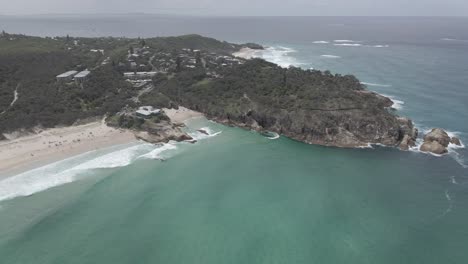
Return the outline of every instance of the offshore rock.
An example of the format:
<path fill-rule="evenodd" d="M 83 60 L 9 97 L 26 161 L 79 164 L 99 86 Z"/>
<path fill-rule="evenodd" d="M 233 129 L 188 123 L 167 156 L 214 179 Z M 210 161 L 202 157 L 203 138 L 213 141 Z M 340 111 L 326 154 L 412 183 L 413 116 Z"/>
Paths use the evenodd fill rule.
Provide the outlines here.
<path fill-rule="evenodd" d="M 421 151 L 434 153 L 435 154 L 443 154 L 448 153 L 447 147 L 451 142 L 452 140 L 457 143 L 456 139 L 451 139 L 447 133 L 447 132 L 440 128 L 434 128 L 429 133 L 424 136 L 424 142 L 420 149 Z"/>

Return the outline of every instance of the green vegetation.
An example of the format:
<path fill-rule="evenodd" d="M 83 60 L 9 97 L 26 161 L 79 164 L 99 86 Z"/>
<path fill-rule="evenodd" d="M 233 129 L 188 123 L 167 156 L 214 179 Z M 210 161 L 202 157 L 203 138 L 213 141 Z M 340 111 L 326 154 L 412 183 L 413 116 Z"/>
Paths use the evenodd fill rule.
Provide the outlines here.
<path fill-rule="evenodd" d="M 109 124 L 120 127 L 143 130 L 159 123 L 169 124 L 166 116 L 158 116 L 149 122 L 133 116 L 136 106 L 149 105 L 157 108 L 184 106 L 204 113 L 211 118 L 227 123 L 278 132 L 303 141 L 326 145 L 355 146 L 367 142 L 394 144 L 401 138 L 400 128 L 396 119 L 386 108 L 392 105 L 390 100 L 367 91 L 353 75 L 334 75 L 327 71 L 304 70 L 292 67 L 286 69 L 260 59 L 248 61 L 233 57 L 231 53 L 243 47 L 261 49 L 261 45 L 251 44 L 237 45 L 195 35 L 174 37 L 139 39 L 117 38 L 74 38 L 69 36 L 51 39 L 2 34 L 0 38 L 0 133 L 37 126 L 49 127 L 71 124 L 80 119 L 107 115 Z M 84 83 L 66 82 L 57 82 L 55 76 L 66 71 L 88 69 L 92 72 Z M 137 75 L 138 71 L 158 71 L 157 75 L 145 73 Z M 153 75 L 152 83 L 146 79 Z M 15 101 L 15 90 L 19 96 Z"/>

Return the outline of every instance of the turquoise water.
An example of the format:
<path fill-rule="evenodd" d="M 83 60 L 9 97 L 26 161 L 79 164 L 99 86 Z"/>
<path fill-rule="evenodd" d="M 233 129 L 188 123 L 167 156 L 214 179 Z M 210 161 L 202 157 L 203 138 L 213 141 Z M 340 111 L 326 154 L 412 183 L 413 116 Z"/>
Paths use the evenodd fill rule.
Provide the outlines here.
<path fill-rule="evenodd" d="M 403 152 L 392 148 L 342 149 L 308 145 L 282 137 L 273 141 L 253 132 L 223 126 L 199 118 L 189 124 L 190 131 L 209 126 L 211 135 L 193 134 L 201 139 L 197 144 L 179 143 L 157 146 L 142 143 L 120 146 L 89 153 L 0 182 L 0 263 L 282 263 L 468 263 L 468 221 L 468 151 L 451 147 L 449 155 L 438 157 L 413 151 Z M 413 39 L 411 34 L 395 37 L 392 30 L 380 23 L 373 23 L 383 27 L 383 32 L 373 35 L 368 28 L 339 36 L 315 32 L 299 38 L 289 31 L 251 39 L 272 47 L 260 56 L 281 64 L 355 74 L 373 90 L 393 97 L 399 107 L 397 113 L 412 118 L 420 130 L 442 127 L 459 136 L 465 144 L 468 140 L 468 46 L 456 32 L 441 32 L 432 24 L 426 39 Z M 355 40 L 355 46 L 335 46 L 343 39 Z M 243 39 L 250 37 L 233 31 L 232 38 Z M 446 37 L 460 38 L 458 40 L 441 40 Z M 322 45 L 313 41 L 328 41 Z"/>
<path fill-rule="evenodd" d="M 213 132 L 223 131 L 219 135 L 201 140 L 198 144 L 174 144 L 178 148 L 167 150 L 158 155 L 167 158 L 165 162 L 144 158 L 135 159 L 129 166 L 111 169 L 94 169 L 92 174 L 75 182 L 32 195 L 2 202 L 0 212 L 0 254 L 6 263 L 324 263 L 441 263 L 448 259 L 466 259 L 468 255 L 465 250 L 468 211 L 464 209 L 468 196 L 464 183 L 466 171 L 449 156 L 440 158 L 386 148 L 350 150 L 307 145 L 284 138 L 272 140 L 255 133 L 198 120 L 191 123 L 191 128 L 210 127 Z M 151 149 L 141 149 L 141 155 Z M 453 178 L 460 184 L 452 184 Z"/>

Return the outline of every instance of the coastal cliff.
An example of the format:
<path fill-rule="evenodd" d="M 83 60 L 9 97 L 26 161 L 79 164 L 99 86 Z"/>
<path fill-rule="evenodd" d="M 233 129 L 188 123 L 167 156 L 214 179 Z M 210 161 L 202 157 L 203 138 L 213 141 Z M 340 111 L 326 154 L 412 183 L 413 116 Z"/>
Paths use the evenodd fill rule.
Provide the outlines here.
<path fill-rule="evenodd" d="M 393 103 L 390 99 L 365 89 L 355 77 L 350 75 L 342 76 L 325 72 L 292 68 L 286 69 L 260 59 L 254 59 L 223 72 L 223 77 L 217 79 L 209 78 L 201 71 L 180 72 L 176 77 L 155 84 L 156 92 L 164 94 L 173 102 L 203 113 L 209 118 L 224 124 L 260 131 L 271 131 L 306 143 L 340 147 L 359 147 L 371 144 L 380 144 L 388 146 L 401 146 L 403 150 L 413 145 L 417 134 L 410 120 L 398 117 L 390 109 Z"/>

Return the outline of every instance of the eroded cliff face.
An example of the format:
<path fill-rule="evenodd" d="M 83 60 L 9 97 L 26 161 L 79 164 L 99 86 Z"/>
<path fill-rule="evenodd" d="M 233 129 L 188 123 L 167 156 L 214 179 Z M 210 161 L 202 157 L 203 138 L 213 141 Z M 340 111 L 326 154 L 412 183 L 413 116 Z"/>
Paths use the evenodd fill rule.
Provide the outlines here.
<path fill-rule="evenodd" d="M 334 75 L 329 72 L 324 72 L 291 68 L 286 69 L 265 61 L 256 59 L 248 61 L 243 65 L 225 70 L 220 78 L 211 78 L 204 75 L 203 69 L 180 73 L 162 83 L 155 83 L 155 92 L 163 94 L 179 105 L 204 113 L 209 118 L 228 125 L 232 125 L 260 131 L 271 131 L 306 143 L 340 147 L 357 147 L 378 144 L 389 146 L 398 146 L 404 149 L 414 146 L 417 134 L 410 120 L 398 117 L 390 109 L 393 103 L 390 99 L 366 89 L 353 75 Z"/>
<path fill-rule="evenodd" d="M 236 115 L 231 114 L 219 116 L 208 114 L 208 117 L 224 124 L 242 127 L 259 131 L 265 130 L 275 132 L 293 139 L 312 144 L 341 147 L 355 147 L 366 146 L 369 144 L 382 144 L 388 146 L 398 146 L 402 140 L 413 129 L 405 130 L 401 122 L 393 115 L 389 113 L 384 109 L 376 112 L 370 112 L 365 109 L 350 109 L 318 110 L 308 111 L 304 110 L 294 111 L 280 110 L 258 105 Z M 414 138 L 413 134 L 408 137 Z"/>

